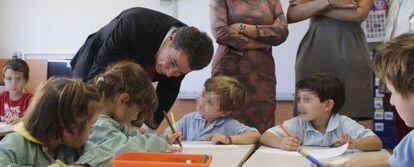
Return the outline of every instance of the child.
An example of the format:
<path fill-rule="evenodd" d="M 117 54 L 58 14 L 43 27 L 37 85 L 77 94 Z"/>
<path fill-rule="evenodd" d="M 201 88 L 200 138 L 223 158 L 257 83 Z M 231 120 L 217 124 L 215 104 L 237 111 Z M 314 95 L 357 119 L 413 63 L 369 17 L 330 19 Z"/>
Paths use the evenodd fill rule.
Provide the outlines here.
<path fill-rule="evenodd" d="M 300 145 L 311 146 L 325 146 L 342 145 L 349 142 L 349 148 L 363 150 L 378 150 L 382 149 L 382 141 L 370 130 L 365 128 L 349 117 L 337 114 L 338 110 L 343 106 L 345 99 L 345 92 L 343 82 L 337 78 L 322 74 L 318 74 L 300 80 L 296 85 L 298 92 L 297 98 L 298 104 L 299 116 L 286 121 L 281 125 L 269 129 L 261 136 L 261 142 L 265 145 L 291 151 L 296 150 Z"/>
<path fill-rule="evenodd" d="M 114 150 L 117 155 L 127 151 L 150 152 L 180 151 L 179 147 L 170 146 L 179 135 L 177 134 L 167 137 L 168 141 L 165 139 L 154 134 L 143 134 L 137 133 L 137 129 L 132 126 L 138 127 L 142 125 L 144 121 L 152 120 L 152 113 L 157 109 L 158 105 L 157 97 L 154 89 L 145 71 L 137 64 L 130 62 L 123 61 L 108 67 L 104 73 L 96 76 L 94 83 L 98 88 L 103 96 L 105 109 L 93 127 L 94 131 L 90 138 L 91 141 L 99 145 L 104 145 Z"/>
<path fill-rule="evenodd" d="M 414 127 L 414 33 L 409 34 L 403 34 L 385 43 L 379 50 L 377 55 L 373 61 L 375 71 L 385 82 L 388 89 L 391 93 L 390 103 L 395 106 L 398 113 L 404 121 L 408 127 Z M 357 166 L 363 164 L 368 167 L 369 166 L 375 167 L 379 166 L 406 167 L 413 166 L 414 162 L 414 131 L 410 131 L 404 138 L 395 148 L 391 157 L 385 156 L 379 156 L 371 157 L 363 156 L 353 157 L 340 166 Z"/>
<path fill-rule="evenodd" d="M 39 86 L 33 100 L 23 121 L 15 125 L 14 132 L 6 136 L 0 143 L 0 166 L 15 166 L 11 164 L 30 166 L 44 166 L 56 163 L 56 165 L 63 163 L 83 166 L 106 166 L 111 165 L 111 160 L 114 156 L 112 152 L 106 148 L 98 146 L 87 141 L 92 129 L 93 123 L 97 120 L 99 112 L 102 107 L 100 93 L 93 87 L 85 84 L 81 81 L 61 78 L 52 78 Z"/>
<path fill-rule="evenodd" d="M 20 118 L 23 117 L 26 110 L 30 103 L 31 98 L 33 94 L 23 91 L 28 81 L 29 77 L 29 68 L 27 64 L 24 60 L 20 59 L 12 59 L 5 64 L 3 68 L 3 77 L 6 88 L 7 89 L 0 94 L 0 118 L 2 122 L 6 122 L 9 124 L 15 124 L 20 121 Z"/>
<path fill-rule="evenodd" d="M 239 122 L 231 116 L 232 112 L 240 109 L 244 105 L 246 93 L 244 87 L 235 79 L 225 76 L 216 76 L 207 80 L 204 85 L 205 93 L 204 91 L 205 96 L 200 99 L 199 112 L 193 112 L 186 115 L 180 120 L 177 123 L 178 130 L 182 132 L 182 140 L 207 140 L 222 144 L 253 144 L 258 142 L 260 135 L 256 129 L 245 125 Z M 209 92 L 218 95 L 215 101 L 205 94 Z M 166 132 L 170 131 L 169 127 Z"/>

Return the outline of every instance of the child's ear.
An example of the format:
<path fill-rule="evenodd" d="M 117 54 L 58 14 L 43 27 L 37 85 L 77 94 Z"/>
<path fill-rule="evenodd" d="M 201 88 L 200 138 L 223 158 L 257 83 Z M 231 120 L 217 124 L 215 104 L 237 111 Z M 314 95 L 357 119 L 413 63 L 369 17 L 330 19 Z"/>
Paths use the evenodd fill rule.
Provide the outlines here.
<path fill-rule="evenodd" d="M 129 94 L 125 93 L 121 93 L 116 99 L 116 103 L 117 105 L 121 105 L 125 104 L 129 101 L 130 97 Z"/>
<path fill-rule="evenodd" d="M 325 105 L 324 110 L 327 111 L 332 111 L 334 104 L 334 100 L 332 99 L 328 99 L 325 103 Z"/>

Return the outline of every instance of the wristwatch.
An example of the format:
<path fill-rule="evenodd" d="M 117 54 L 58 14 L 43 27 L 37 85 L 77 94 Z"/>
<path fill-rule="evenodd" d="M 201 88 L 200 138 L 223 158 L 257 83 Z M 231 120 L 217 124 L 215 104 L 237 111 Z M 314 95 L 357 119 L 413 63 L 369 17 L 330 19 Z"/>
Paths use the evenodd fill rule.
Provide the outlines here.
<path fill-rule="evenodd" d="M 245 24 L 241 23 L 239 25 L 239 33 L 242 34 L 245 32 L 246 28 Z"/>

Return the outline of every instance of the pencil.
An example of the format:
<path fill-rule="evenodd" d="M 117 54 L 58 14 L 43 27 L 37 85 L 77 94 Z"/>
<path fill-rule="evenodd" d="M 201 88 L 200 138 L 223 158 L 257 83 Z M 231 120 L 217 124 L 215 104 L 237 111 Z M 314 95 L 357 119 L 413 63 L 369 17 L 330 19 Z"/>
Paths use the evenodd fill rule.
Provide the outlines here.
<path fill-rule="evenodd" d="M 289 132 L 284 126 L 285 125 L 281 124 L 279 125 L 282 130 L 286 135 L 288 137 L 292 137 L 292 136 Z"/>
<path fill-rule="evenodd" d="M 163 112 L 168 124 L 169 124 L 169 126 L 173 133 L 175 133 L 175 130 L 171 123 L 171 122 L 168 117 L 168 116 L 164 110 Z M 177 144 L 178 143 L 181 148 L 182 148 L 182 145 L 179 139 L 177 137 L 176 139 Z"/>
<path fill-rule="evenodd" d="M 173 126 L 175 129 L 176 130 L 177 130 L 176 121 L 175 120 L 174 113 L 171 111 L 170 113 Z"/>
<path fill-rule="evenodd" d="M 315 158 L 305 152 L 300 148 L 299 149 L 298 147 L 297 152 L 307 159 L 312 162 L 312 163 L 317 165 L 317 167 L 325 167 L 322 162 L 321 162 Z"/>
<path fill-rule="evenodd" d="M 59 167 L 65 167 L 69 166 L 62 161 L 58 159 L 58 160 L 55 161 L 56 165 Z"/>

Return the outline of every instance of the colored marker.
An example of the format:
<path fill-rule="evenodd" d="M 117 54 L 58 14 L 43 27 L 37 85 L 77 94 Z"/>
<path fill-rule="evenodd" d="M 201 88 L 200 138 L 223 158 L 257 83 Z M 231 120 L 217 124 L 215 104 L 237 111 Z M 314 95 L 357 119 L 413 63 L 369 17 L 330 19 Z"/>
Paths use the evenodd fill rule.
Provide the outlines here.
<path fill-rule="evenodd" d="M 322 162 L 321 162 L 305 152 L 300 148 L 298 148 L 297 151 L 298 153 L 302 155 L 302 156 L 306 158 L 314 164 L 318 165 L 316 166 L 319 167 L 325 167 Z"/>
<path fill-rule="evenodd" d="M 202 159 L 202 163 L 205 163 L 206 161 L 206 154 L 203 154 Z"/>
<path fill-rule="evenodd" d="M 292 137 L 292 136 L 289 132 L 284 126 L 282 123 L 281 125 L 279 125 L 282 130 L 286 135 L 288 137 Z"/>

